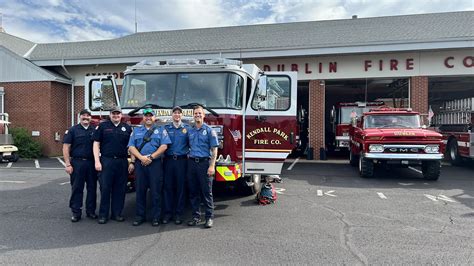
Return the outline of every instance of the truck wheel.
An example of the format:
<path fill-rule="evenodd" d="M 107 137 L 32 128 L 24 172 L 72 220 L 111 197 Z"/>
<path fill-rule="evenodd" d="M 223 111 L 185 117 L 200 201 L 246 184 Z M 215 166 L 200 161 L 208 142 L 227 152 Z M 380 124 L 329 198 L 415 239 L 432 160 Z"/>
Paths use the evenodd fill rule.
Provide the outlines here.
<path fill-rule="evenodd" d="M 246 181 L 246 178 L 240 178 L 240 184 L 242 191 L 243 195 L 253 195 L 259 192 L 260 192 L 261 186 L 261 175 L 259 174 L 252 174 L 249 179 L 249 183 L 250 182 L 254 183 L 250 186 L 249 187 Z"/>
<path fill-rule="evenodd" d="M 359 159 L 359 172 L 360 176 L 364 178 L 368 178 L 373 177 L 374 171 L 374 165 L 373 161 L 369 160 L 366 159 L 360 156 Z"/>
<path fill-rule="evenodd" d="M 349 150 L 349 157 L 350 165 L 354 167 L 356 167 L 358 164 L 358 158 L 357 158 L 358 156 L 353 153 L 352 150 Z"/>
<path fill-rule="evenodd" d="M 441 162 L 439 161 L 426 161 L 422 163 L 422 172 L 425 179 L 430 180 L 438 180 L 439 176 L 440 176 Z"/>
<path fill-rule="evenodd" d="M 459 156 L 459 151 L 457 141 L 456 139 L 451 139 L 448 143 L 447 156 L 449 159 L 451 163 L 451 165 L 458 166 L 462 164 L 462 159 L 460 155 Z"/>

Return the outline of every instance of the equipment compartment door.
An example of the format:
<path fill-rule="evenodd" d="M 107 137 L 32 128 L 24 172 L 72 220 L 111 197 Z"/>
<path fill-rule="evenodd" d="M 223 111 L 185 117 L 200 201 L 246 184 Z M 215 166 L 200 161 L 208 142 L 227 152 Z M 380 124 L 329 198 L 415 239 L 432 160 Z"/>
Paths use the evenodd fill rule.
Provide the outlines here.
<path fill-rule="evenodd" d="M 245 174 L 280 174 L 284 161 L 291 152 L 296 147 L 297 123 L 297 80 L 296 73 L 292 72 L 266 72 L 264 76 L 260 79 L 249 100 L 246 111 L 245 148 Z"/>

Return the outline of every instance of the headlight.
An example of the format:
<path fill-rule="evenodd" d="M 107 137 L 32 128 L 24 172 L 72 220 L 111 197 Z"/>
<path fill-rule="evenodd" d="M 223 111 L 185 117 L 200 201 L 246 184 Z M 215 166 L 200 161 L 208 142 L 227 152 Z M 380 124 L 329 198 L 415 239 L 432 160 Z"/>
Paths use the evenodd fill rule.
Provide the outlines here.
<path fill-rule="evenodd" d="M 426 146 L 424 150 L 426 154 L 427 153 L 439 153 L 439 145 L 428 145 L 430 146 Z"/>
<path fill-rule="evenodd" d="M 372 152 L 383 152 L 384 150 L 384 149 L 383 145 L 379 144 L 372 144 L 370 145 L 369 146 L 369 151 Z"/>

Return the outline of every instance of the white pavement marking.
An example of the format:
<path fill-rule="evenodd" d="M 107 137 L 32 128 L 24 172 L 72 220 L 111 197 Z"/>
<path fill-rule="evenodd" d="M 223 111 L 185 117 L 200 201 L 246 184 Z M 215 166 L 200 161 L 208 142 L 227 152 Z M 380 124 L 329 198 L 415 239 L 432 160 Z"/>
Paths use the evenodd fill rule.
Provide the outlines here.
<path fill-rule="evenodd" d="M 65 168 L 66 166 L 65 162 L 61 159 L 61 158 L 57 157 L 57 159 Z"/>
<path fill-rule="evenodd" d="M 284 188 L 275 188 L 275 192 L 278 194 L 285 194 L 283 192 L 287 190 Z"/>
<path fill-rule="evenodd" d="M 317 190 L 317 196 L 321 196 L 325 195 L 327 196 L 336 197 L 336 195 L 331 194 L 335 192 L 334 190 L 333 190 L 325 192 L 324 192 L 321 190 Z"/>
<path fill-rule="evenodd" d="M 415 184 L 413 183 L 397 183 L 400 185 L 405 186 L 409 186 Z"/>
<path fill-rule="evenodd" d="M 444 195 L 441 195 L 441 194 L 437 196 L 430 195 L 428 194 L 424 194 L 424 196 L 425 196 L 429 199 L 436 202 L 439 200 L 448 201 L 446 202 L 451 202 L 455 203 L 456 201 Z"/>
<path fill-rule="evenodd" d="M 377 192 L 378 196 L 382 199 L 387 199 L 387 198 L 383 193 L 379 192 Z"/>
<path fill-rule="evenodd" d="M 69 181 L 61 183 L 58 184 L 62 186 L 63 185 L 69 184 L 71 182 Z"/>
<path fill-rule="evenodd" d="M 292 169 L 294 166 L 299 160 L 299 158 L 296 158 L 294 162 L 286 169 L 288 170 L 292 170 Z"/>
<path fill-rule="evenodd" d="M 409 169 L 410 169 L 421 174 L 422 174 L 422 171 L 419 170 L 413 167 L 409 167 Z"/>
<path fill-rule="evenodd" d="M 7 168 L 11 168 L 13 163 L 11 162 L 9 162 L 6 167 Z"/>
<path fill-rule="evenodd" d="M 8 183 L 23 184 L 27 182 L 25 181 L 15 181 L 4 180 L 0 181 L 0 183 Z"/>
<path fill-rule="evenodd" d="M 35 168 L 40 168 L 39 162 L 36 158 L 34 161 L 35 164 Z"/>

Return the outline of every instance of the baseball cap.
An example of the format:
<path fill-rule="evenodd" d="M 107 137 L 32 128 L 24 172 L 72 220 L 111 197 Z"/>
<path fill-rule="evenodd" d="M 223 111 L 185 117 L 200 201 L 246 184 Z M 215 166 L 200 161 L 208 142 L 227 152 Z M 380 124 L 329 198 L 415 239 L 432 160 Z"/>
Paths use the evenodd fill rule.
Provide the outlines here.
<path fill-rule="evenodd" d="M 119 106 L 116 106 L 112 107 L 110 111 L 111 113 L 116 112 L 120 112 L 121 114 L 122 111 L 120 107 Z"/>
<path fill-rule="evenodd" d="M 85 109 L 82 109 L 84 110 L 81 110 L 79 114 L 81 115 L 88 114 L 90 117 L 91 113 L 89 110 Z"/>
<path fill-rule="evenodd" d="M 174 111 L 179 110 L 181 112 L 182 112 L 182 108 L 179 106 L 175 106 L 172 110 L 172 112 L 176 112 Z"/>
<path fill-rule="evenodd" d="M 155 114 L 154 110 L 150 108 L 147 108 L 143 110 L 143 115 L 145 115 L 150 114 L 155 115 Z"/>

